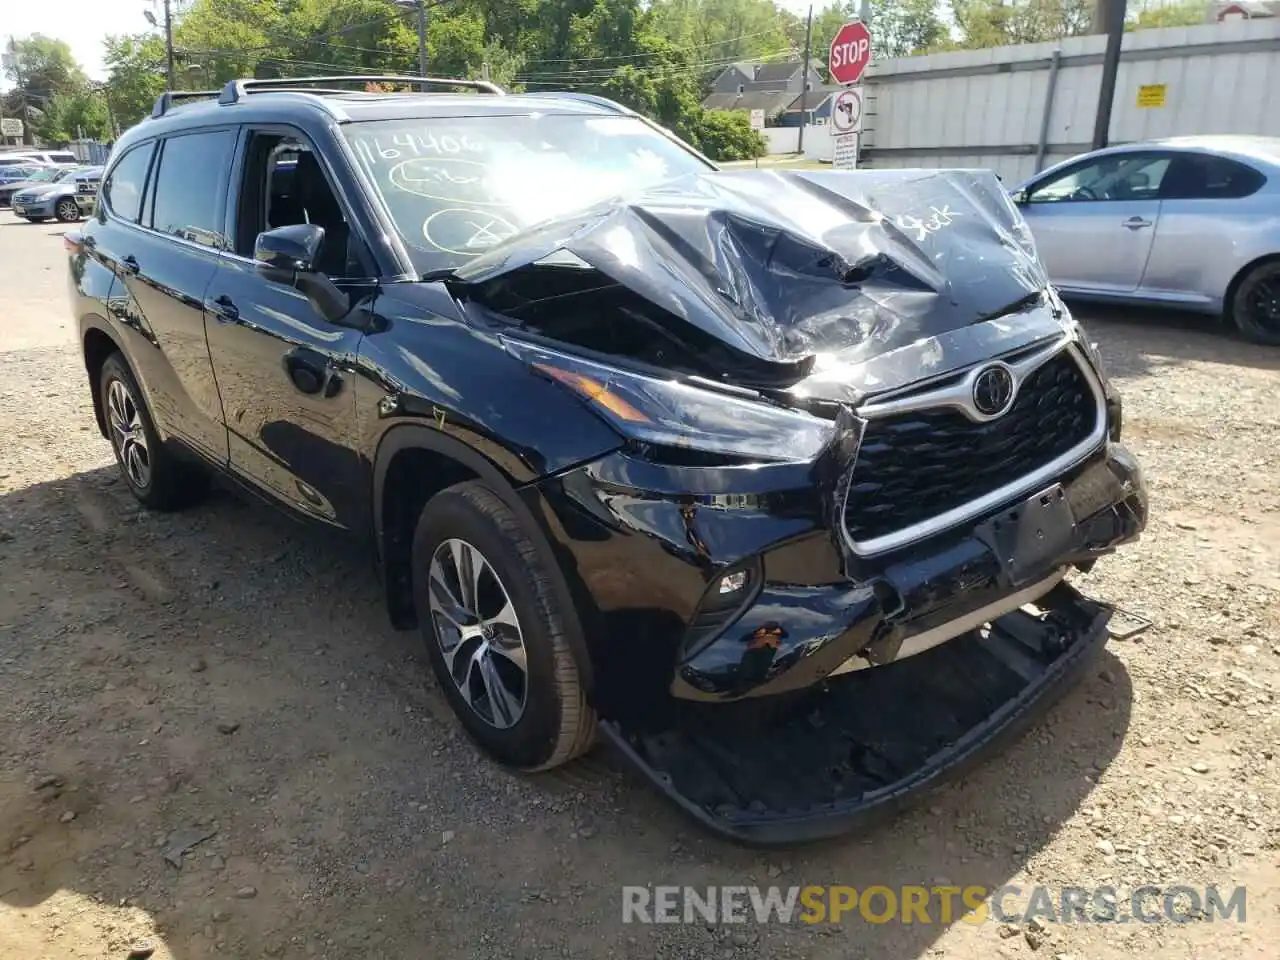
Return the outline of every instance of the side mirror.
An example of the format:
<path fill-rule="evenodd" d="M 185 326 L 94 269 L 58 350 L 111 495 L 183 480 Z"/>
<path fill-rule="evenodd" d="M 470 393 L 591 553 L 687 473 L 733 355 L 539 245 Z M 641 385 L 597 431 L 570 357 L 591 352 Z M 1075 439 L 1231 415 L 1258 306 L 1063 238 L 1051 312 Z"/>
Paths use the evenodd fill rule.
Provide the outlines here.
<path fill-rule="evenodd" d="M 1029 192 L 1024 188 L 1022 188 L 1012 192 L 1011 197 L 1013 203 L 1020 206 L 1029 203 Z"/>
<path fill-rule="evenodd" d="M 316 265 L 325 235 L 324 229 L 316 225 L 304 223 L 284 226 L 260 233 L 255 240 L 254 256 L 258 269 L 267 279 L 290 285 L 306 296 L 323 318 L 332 323 L 339 323 L 351 310 L 351 298 L 334 284 L 324 273 L 317 272 Z"/>
<path fill-rule="evenodd" d="M 254 258 L 259 264 L 273 270 L 295 273 L 313 273 L 325 233 L 323 228 L 313 224 L 295 224 L 276 228 L 259 234 L 255 241 Z"/>

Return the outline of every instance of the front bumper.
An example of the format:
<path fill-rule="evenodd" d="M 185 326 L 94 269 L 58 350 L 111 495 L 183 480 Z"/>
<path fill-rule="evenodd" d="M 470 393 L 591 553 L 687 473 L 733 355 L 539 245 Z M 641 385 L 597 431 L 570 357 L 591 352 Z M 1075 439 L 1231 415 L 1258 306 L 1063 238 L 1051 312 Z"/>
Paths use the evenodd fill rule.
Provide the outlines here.
<path fill-rule="evenodd" d="M 44 217 L 51 218 L 55 216 L 56 198 L 41 198 L 25 202 L 14 201 L 11 205 L 13 214 L 23 217 Z"/>
<path fill-rule="evenodd" d="M 822 839 L 873 825 L 960 774 L 1025 730 L 1089 669 L 1106 640 L 1110 609 L 1061 584 L 1040 601 L 1041 613 L 1014 612 L 992 623 L 989 632 L 974 631 L 921 655 L 883 669 L 843 676 L 775 709 L 763 708 L 769 701 L 745 701 L 728 705 L 688 704 L 679 722 L 659 733 L 634 733 L 608 721 L 601 726 L 610 740 L 664 794 L 704 826 L 727 838 L 754 845 L 794 844 Z"/>
<path fill-rule="evenodd" d="M 530 495 L 560 553 L 588 636 L 593 701 L 603 716 L 618 719 L 629 728 L 662 728 L 671 721 L 673 700 L 727 702 L 803 691 L 839 670 L 889 663 L 910 654 L 921 636 L 950 639 L 944 627 L 988 610 L 993 617 L 1014 608 L 1007 604 L 1039 583 L 1045 593 L 1068 567 L 1084 567 L 1140 534 L 1147 520 L 1147 490 L 1138 464 L 1122 445 L 1110 441 L 1058 480 L 1071 510 L 1071 527 L 1036 565 L 1020 568 L 996 557 L 995 544 L 981 535 L 986 516 L 887 554 L 867 558 L 850 553 L 832 532 L 824 495 L 805 464 L 712 470 L 654 465 L 619 453 L 541 483 Z M 731 573 L 745 580 L 741 592 L 722 600 L 718 585 Z"/>

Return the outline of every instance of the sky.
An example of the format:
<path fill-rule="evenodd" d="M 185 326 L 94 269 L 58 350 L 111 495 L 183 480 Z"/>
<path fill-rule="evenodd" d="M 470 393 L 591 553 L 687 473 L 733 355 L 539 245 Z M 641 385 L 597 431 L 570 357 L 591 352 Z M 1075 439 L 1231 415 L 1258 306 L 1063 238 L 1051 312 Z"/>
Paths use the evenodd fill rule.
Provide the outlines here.
<path fill-rule="evenodd" d="M 23 37 L 35 33 L 66 41 L 91 79 L 100 80 L 105 78 L 102 41 L 106 35 L 137 33 L 152 29 L 143 15 L 146 9 L 154 9 L 158 20 L 161 20 L 161 7 L 157 0 L 8 0 L 4 17 L 0 21 L 0 37 L 7 48 L 9 36 Z M 778 0 L 779 5 L 803 17 L 809 5 L 809 0 Z M 813 4 L 816 13 L 830 0 L 820 0 Z"/>
<path fill-rule="evenodd" d="M 100 80 L 105 78 L 102 39 L 109 34 L 139 33 L 151 29 L 142 12 L 151 6 L 149 0 L 15 0 L 5 3 L 5 14 L 0 20 L 0 35 L 7 49 L 10 36 L 23 37 L 35 33 L 66 41 L 90 78 Z"/>

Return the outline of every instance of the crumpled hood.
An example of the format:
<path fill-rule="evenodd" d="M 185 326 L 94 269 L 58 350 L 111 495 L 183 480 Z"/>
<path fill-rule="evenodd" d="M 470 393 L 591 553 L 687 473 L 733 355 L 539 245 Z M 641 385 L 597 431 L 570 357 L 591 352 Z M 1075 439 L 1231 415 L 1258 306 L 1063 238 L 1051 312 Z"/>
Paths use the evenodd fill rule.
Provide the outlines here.
<path fill-rule="evenodd" d="M 693 175 L 541 225 L 489 251 L 455 272 L 462 283 L 481 283 L 535 263 L 592 268 L 754 360 L 792 365 L 819 354 L 838 354 L 842 362 L 854 362 L 1016 310 L 1039 295 L 1049 283 L 1025 222 L 992 172 L 979 170 L 785 171 L 743 170 Z"/>

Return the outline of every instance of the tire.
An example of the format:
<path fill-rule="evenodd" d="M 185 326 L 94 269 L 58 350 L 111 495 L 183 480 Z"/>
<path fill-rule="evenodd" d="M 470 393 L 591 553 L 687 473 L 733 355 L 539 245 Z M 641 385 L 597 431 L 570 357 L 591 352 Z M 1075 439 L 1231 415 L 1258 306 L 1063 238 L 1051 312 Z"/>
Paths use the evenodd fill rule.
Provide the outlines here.
<path fill-rule="evenodd" d="M 1265 345 L 1280 346 L 1280 259 L 1271 259 L 1255 265 L 1241 279 L 1235 287 L 1228 307 L 1229 317 L 1244 338 L 1252 342 Z"/>
<path fill-rule="evenodd" d="M 63 198 L 56 203 L 55 208 L 55 216 L 59 222 L 78 222 L 81 218 L 78 206 L 74 198 Z"/>
<path fill-rule="evenodd" d="M 446 489 L 428 501 L 418 521 L 413 542 L 413 600 L 434 673 L 461 724 L 475 742 L 498 762 L 528 772 L 557 767 L 589 750 L 595 737 L 596 717 L 586 698 L 567 632 L 576 628 L 577 617 L 567 614 L 549 572 L 554 561 L 539 550 L 513 511 L 487 485 L 472 480 Z M 479 571 L 471 597 L 462 595 L 457 575 L 459 562 Z M 464 599 L 473 609 L 458 609 Z M 463 635 L 459 625 L 474 633 Z"/>
<path fill-rule="evenodd" d="M 28 216 L 24 217 L 28 222 L 37 224 L 46 222 L 49 218 L 41 216 Z"/>
<path fill-rule="evenodd" d="M 160 440 L 139 386 L 121 355 L 115 352 L 104 361 L 99 382 L 99 394 L 108 435 L 125 483 L 138 501 L 148 508 L 161 511 L 176 510 L 195 502 L 207 491 L 208 475 L 199 468 L 177 458 Z"/>

